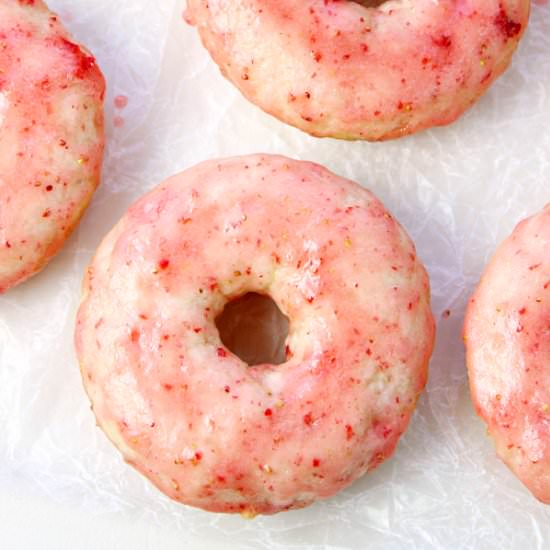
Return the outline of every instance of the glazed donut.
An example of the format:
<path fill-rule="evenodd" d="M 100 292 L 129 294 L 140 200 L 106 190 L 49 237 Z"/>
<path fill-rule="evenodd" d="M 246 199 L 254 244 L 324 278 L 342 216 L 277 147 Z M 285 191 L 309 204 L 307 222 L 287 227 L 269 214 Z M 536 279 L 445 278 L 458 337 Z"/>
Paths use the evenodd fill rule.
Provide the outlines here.
<path fill-rule="evenodd" d="M 473 104 L 490 85 L 507 67 L 528 22 L 530 0 L 392 0 L 385 2 L 338 0 L 311 0 L 305 3 L 288 0 L 188 0 L 187 21 L 197 26 L 202 41 L 223 73 L 250 101 L 281 120 L 315 136 L 377 141 L 404 136 L 429 127 L 451 123 Z"/>
<path fill-rule="evenodd" d="M 137 202 L 103 241 L 85 278 L 75 340 L 83 379 L 99 425 L 132 465 L 172 499 L 210 511 L 266 514 L 306 506 L 317 499 L 332 495 L 391 456 L 425 384 L 434 336 L 427 274 L 416 256 L 414 246 L 402 228 L 370 192 L 314 164 L 261 155 L 205 162 L 169 180 Z M 216 324 L 226 305 L 252 293 L 271 297 L 290 322 L 283 363 L 248 365 L 223 344 Z"/>
<path fill-rule="evenodd" d="M 103 100 L 105 85 L 102 75 L 91 54 L 75 43 L 62 26 L 58 18 L 39 0 L 2 0 L 0 4 L 0 293 L 23 281 L 41 269 L 61 247 L 78 222 L 99 182 L 103 148 Z"/>
<path fill-rule="evenodd" d="M 550 353 L 550 204 L 541 213 L 521 222 L 498 249 L 485 271 L 468 307 L 464 330 L 471 394 L 477 413 L 486 422 L 500 458 L 539 500 L 550 504 Z"/>

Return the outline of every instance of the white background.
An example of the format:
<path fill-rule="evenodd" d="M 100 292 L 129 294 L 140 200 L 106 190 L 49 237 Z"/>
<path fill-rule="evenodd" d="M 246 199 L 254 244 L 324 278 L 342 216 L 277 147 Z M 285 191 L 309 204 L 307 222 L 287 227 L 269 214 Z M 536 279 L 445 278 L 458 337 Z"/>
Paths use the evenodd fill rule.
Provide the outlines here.
<path fill-rule="evenodd" d="M 536 502 L 496 457 L 481 422 L 474 415 L 469 398 L 461 338 L 462 319 L 466 301 L 494 247 L 522 217 L 541 209 L 550 198 L 550 6 L 534 6 L 531 24 L 512 67 L 468 114 L 454 125 L 385 144 L 352 143 L 313 139 L 268 117 L 247 102 L 221 76 L 200 45 L 195 31 L 183 24 L 181 0 L 52 0 L 50 5 L 58 11 L 76 36 L 93 50 L 108 80 L 107 114 L 108 138 L 104 182 L 77 233 L 45 272 L 0 299 L 0 547 L 8 549 L 169 549 L 250 548 L 311 549 L 315 548 L 424 549 L 433 548 L 530 549 L 550 547 L 550 509 Z M 248 521 L 196 511 L 170 502 L 127 466 L 97 428 L 81 385 L 72 345 L 72 330 L 83 270 L 101 239 L 134 199 L 168 176 L 207 158 L 257 152 L 279 153 L 318 162 L 371 188 L 401 221 L 415 241 L 432 279 L 434 313 L 438 320 L 438 340 L 430 371 L 430 381 L 412 423 L 393 458 L 338 496 L 304 510 Z M 121 93 L 129 98 L 128 108 L 116 111 L 113 98 Z M 125 119 L 121 127 L 114 127 L 115 116 Z"/>

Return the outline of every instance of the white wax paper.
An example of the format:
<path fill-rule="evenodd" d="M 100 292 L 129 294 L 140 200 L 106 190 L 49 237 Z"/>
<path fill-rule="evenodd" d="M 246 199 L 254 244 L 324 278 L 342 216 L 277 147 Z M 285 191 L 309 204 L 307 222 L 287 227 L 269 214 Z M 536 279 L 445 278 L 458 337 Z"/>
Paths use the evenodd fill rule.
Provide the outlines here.
<path fill-rule="evenodd" d="M 509 71 L 469 113 L 450 127 L 428 131 L 402 140 L 381 144 L 353 143 L 315 139 L 272 119 L 244 100 L 221 75 L 200 44 L 196 31 L 183 23 L 183 0 L 51 0 L 51 7 L 60 13 L 70 30 L 95 53 L 108 81 L 106 112 L 108 142 L 103 183 L 77 233 L 43 273 L 0 298 L 0 486 L 20 486 L 93 517 L 108 514 L 181 532 L 182 548 L 200 548 L 202 544 L 220 542 L 235 548 L 310 549 L 314 548 L 425 549 L 432 548 L 537 549 L 550 548 L 550 507 L 539 504 L 499 461 L 470 403 L 461 337 L 464 307 L 485 263 L 497 245 L 520 219 L 542 208 L 550 199 L 550 5 L 534 5 L 530 26 Z M 213 515 L 172 503 L 128 466 L 96 426 L 81 384 L 72 343 L 73 326 L 83 271 L 103 236 L 136 198 L 168 176 L 205 159 L 255 152 L 278 153 L 318 162 L 372 189 L 410 232 L 429 271 L 432 283 L 434 312 L 438 321 L 437 347 L 431 363 L 429 384 L 409 429 L 392 459 L 334 498 L 302 510 L 248 521 L 235 517 Z M 124 110 L 113 107 L 115 95 L 127 95 L 129 104 Z"/>

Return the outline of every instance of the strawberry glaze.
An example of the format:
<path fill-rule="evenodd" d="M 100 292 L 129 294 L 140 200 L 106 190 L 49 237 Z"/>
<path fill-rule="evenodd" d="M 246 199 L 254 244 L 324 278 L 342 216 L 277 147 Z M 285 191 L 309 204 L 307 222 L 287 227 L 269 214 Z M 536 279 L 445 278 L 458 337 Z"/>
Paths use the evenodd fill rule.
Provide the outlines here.
<path fill-rule="evenodd" d="M 471 390 L 476 411 L 487 424 L 499 456 L 537 498 L 546 503 L 550 503 L 550 204 L 543 211 L 519 224 L 508 239 L 501 244 L 485 271 L 468 307 L 464 330 Z"/>
<path fill-rule="evenodd" d="M 55 15 L 39 0 L 5 0 L 0 3 L 0 293 L 21 282 L 40 270 L 61 247 L 77 223 L 99 182 L 103 147 L 103 113 L 104 79 L 91 54 L 73 42 Z"/>
<path fill-rule="evenodd" d="M 427 128 L 452 122 L 474 103 L 507 67 L 528 22 L 530 0 L 390 0 L 374 8 L 348 0 L 314 0 L 298 2 L 291 0 L 188 0 L 186 20 L 197 27 L 203 43 L 225 76 L 235 84 L 247 98 L 272 115 L 315 136 L 373 140 L 396 138 Z"/>
<path fill-rule="evenodd" d="M 434 325 L 429 304 L 429 279 L 405 231 L 369 191 L 316 165 L 275 156 L 259 155 L 205 162 L 165 182 L 135 204 L 102 243 L 86 275 L 76 329 L 76 346 L 84 382 L 99 424 L 128 461 L 172 499 L 211 511 L 263 515 L 305 506 L 320 498 L 331 496 L 388 458 L 405 430 L 425 381 L 434 338 Z M 270 295 L 290 321 L 285 363 L 277 366 L 266 364 L 249 367 L 222 344 L 214 321 L 228 302 L 249 292 Z"/>

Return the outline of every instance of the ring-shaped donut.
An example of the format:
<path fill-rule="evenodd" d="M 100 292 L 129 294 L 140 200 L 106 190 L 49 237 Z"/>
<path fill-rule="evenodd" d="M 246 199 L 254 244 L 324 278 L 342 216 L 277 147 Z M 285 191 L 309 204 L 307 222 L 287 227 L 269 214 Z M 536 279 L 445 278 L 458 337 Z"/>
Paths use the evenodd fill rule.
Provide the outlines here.
<path fill-rule="evenodd" d="M 103 102 L 105 87 L 104 79 L 92 55 L 73 41 L 58 19 L 42 1 L 2 0 L 0 4 L 0 294 L 39 271 L 57 253 L 77 224 L 99 182 L 104 143 L 103 130 Z"/>
<path fill-rule="evenodd" d="M 100 426 L 129 462 L 169 496 L 186 504 L 217 512 L 270 513 L 304 506 L 335 493 L 390 456 L 405 429 L 425 383 L 434 336 L 427 275 L 405 231 L 369 191 L 314 164 L 261 155 L 205 162 L 171 179 L 138 201 L 104 240 L 86 276 L 76 330 L 76 345 L 84 382 Z M 250 292 L 271 296 L 291 323 L 283 365 L 262 364 L 250 367 L 223 345 L 215 322 L 227 303 Z"/>
<path fill-rule="evenodd" d="M 382 140 L 399 137 L 427 128 L 452 122 L 471 106 L 499 75 L 506 69 L 528 22 L 530 0 L 391 0 L 372 7 L 373 2 L 338 0 L 188 0 L 187 20 L 197 27 L 203 43 L 223 73 L 250 101 L 281 120 L 316 136 L 350 139 Z"/>
<path fill-rule="evenodd" d="M 467 311 L 464 331 L 471 391 L 477 413 L 486 422 L 500 458 L 539 500 L 550 504 L 550 232 L 550 204 L 543 211 L 521 222 L 499 247 L 484 272 L 480 283 L 470 301 Z"/>

